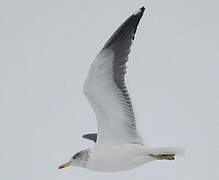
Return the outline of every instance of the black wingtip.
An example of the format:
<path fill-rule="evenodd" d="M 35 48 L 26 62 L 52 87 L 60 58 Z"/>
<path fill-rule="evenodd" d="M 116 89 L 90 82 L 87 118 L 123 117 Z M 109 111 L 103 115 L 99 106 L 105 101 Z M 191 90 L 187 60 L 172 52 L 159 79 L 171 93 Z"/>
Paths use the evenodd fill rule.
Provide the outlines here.
<path fill-rule="evenodd" d="M 143 12 L 145 11 L 145 7 L 144 6 L 140 8 L 142 13 Z"/>
<path fill-rule="evenodd" d="M 132 40 L 134 40 L 134 36 L 136 32 L 138 24 L 139 24 L 140 20 L 143 15 L 145 8 L 144 6 L 135 11 L 131 16 L 130 16 L 127 18 L 125 22 L 121 25 L 120 26 L 113 34 L 108 40 L 105 44 L 103 48 L 106 48 L 113 44 L 116 41 L 120 41 L 118 40 L 124 41 L 125 38 L 127 38 L 126 41 L 130 37 L 132 37 Z"/>

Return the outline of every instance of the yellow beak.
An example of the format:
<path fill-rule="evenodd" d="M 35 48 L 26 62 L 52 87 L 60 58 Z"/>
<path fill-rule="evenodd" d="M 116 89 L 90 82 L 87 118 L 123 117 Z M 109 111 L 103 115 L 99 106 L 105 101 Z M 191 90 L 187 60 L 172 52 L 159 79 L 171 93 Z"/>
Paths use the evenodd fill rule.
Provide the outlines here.
<path fill-rule="evenodd" d="M 61 166 L 58 167 L 58 169 L 61 169 L 67 167 L 72 163 L 70 161 L 66 163 L 61 165 Z"/>

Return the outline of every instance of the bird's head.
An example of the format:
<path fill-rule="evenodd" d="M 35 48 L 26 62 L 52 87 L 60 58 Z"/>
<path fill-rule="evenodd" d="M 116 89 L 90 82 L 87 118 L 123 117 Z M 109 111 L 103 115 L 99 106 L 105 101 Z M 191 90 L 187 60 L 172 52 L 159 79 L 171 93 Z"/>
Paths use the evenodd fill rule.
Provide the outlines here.
<path fill-rule="evenodd" d="M 65 163 L 58 167 L 58 169 L 60 169 L 71 166 L 84 167 L 85 167 L 86 164 L 89 158 L 90 151 L 89 149 L 85 149 L 79 152 L 74 155 L 73 156 L 67 163 Z"/>

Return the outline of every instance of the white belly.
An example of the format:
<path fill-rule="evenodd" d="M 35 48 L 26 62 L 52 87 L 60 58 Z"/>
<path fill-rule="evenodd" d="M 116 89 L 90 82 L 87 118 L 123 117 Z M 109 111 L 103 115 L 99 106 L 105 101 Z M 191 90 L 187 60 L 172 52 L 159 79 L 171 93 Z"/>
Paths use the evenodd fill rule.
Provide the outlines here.
<path fill-rule="evenodd" d="M 145 148 L 143 145 L 135 144 L 121 144 L 119 145 L 109 145 L 105 146 L 101 145 L 95 145 L 92 149 L 91 147 L 91 152 L 88 163 L 87 164 L 85 168 L 98 171 L 103 171 L 107 172 L 114 171 L 120 171 L 125 170 L 132 169 L 150 161 L 151 161 L 155 160 L 145 152 Z"/>

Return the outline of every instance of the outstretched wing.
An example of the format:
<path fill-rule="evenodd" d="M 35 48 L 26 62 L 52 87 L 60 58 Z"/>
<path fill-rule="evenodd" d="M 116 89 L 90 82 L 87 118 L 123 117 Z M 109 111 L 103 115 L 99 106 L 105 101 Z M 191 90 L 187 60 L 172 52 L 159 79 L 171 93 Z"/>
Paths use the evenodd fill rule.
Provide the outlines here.
<path fill-rule="evenodd" d="M 84 85 L 84 93 L 87 97 L 96 115 L 98 123 L 98 131 L 97 142 L 100 143 L 114 144 L 127 142 L 132 143 L 142 143 L 141 139 L 137 132 L 136 123 L 131 101 L 125 83 L 126 63 L 128 60 L 128 56 L 130 51 L 130 47 L 134 38 L 139 22 L 142 16 L 144 11 L 144 7 L 143 7 L 128 18 L 114 33 L 106 43 L 103 48 L 98 54 L 93 62 L 90 67 L 89 73 Z"/>

